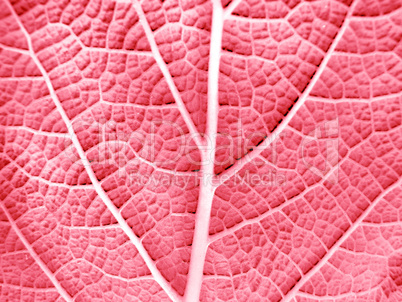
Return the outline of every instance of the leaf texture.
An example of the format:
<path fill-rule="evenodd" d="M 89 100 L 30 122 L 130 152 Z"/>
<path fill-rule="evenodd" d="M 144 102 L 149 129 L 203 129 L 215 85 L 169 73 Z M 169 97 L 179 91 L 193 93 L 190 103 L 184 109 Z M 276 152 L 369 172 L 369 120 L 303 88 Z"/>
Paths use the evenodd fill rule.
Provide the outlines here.
<path fill-rule="evenodd" d="M 0 4 L 0 301 L 178 301 L 397 302 L 402 300 L 402 4 L 400 0 L 323 0 L 317 1 L 203 0 L 98 0 L 70 1 L 2 0 Z"/>

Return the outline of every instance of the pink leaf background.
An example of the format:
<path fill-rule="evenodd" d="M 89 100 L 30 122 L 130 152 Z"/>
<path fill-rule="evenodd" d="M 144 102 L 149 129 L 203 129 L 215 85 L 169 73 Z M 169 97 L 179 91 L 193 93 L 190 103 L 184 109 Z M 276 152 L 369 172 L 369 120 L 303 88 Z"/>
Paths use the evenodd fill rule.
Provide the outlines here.
<path fill-rule="evenodd" d="M 207 302 L 211 301 L 284 302 L 402 302 L 402 0 L 160 0 L 0 0 L 0 301 L 115 302 L 140 301 Z"/>

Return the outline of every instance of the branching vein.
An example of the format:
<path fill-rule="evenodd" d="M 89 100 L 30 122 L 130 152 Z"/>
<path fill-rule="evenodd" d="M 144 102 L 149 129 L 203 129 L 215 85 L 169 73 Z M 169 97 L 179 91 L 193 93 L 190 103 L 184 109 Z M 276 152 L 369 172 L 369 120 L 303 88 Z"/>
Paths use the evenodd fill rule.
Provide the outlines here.
<path fill-rule="evenodd" d="M 194 123 L 184 103 L 176 86 L 165 62 L 162 57 L 153 35 L 152 30 L 149 25 L 143 10 L 138 0 L 134 0 L 133 5 L 138 15 L 141 24 L 143 28 L 151 48 L 152 53 L 155 60 L 165 78 L 169 88 L 177 104 L 179 110 L 195 142 L 200 149 L 203 145 L 203 140 L 194 124 Z"/>
<path fill-rule="evenodd" d="M 151 258 L 139 239 L 132 230 L 103 189 L 90 165 L 90 164 L 80 143 L 73 129 L 73 126 L 60 102 L 52 85 L 50 79 L 41 63 L 33 51 L 32 42 L 30 37 L 10 3 L 6 2 L 16 21 L 20 27 L 27 40 L 30 56 L 42 74 L 52 99 L 62 118 L 67 127 L 69 134 L 74 146 L 76 149 L 88 175 L 98 195 L 118 222 L 125 233 L 134 245 L 145 262 L 155 280 L 173 301 L 180 301 L 180 297 L 167 281 L 156 267 L 153 259 Z"/>
<path fill-rule="evenodd" d="M 346 17 L 338 33 L 330 47 L 327 53 L 306 89 L 304 91 L 295 104 L 286 116 L 274 131 L 259 145 L 228 169 L 219 176 L 222 179 L 227 179 L 233 176 L 239 171 L 248 163 L 254 159 L 270 146 L 282 133 L 299 110 L 303 106 L 312 90 L 327 66 L 329 61 L 334 53 L 337 46 L 344 34 L 350 23 L 351 16 L 357 1 L 355 1 L 350 8 Z M 221 179 L 219 183 L 220 184 L 224 183 Z"/>

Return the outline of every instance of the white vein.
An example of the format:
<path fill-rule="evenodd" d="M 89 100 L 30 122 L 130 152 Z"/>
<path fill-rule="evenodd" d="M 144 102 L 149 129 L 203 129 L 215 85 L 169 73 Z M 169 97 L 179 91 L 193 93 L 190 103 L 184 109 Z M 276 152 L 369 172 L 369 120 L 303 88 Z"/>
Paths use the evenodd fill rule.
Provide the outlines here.
<path fill-rule="evenodd" d="M 163 59 L 155 40 L 151 29 L 148 23 L 144 12 L 139 1 L 135 0 L 132 2 L 135 10 L 139 18 L 140 23 L 143 28 L 148 41 L 150 45 L 153 56 L 157 64 L 161 71 L 164 76 L 170 90 L 177 104 L 178 108 L 185 123 L 191 134 L 193 139 L 200 149 L 203 145 L 203 140 L 196 128 L 190 115 L 183 101 L 170 73 L 166 64 Z"/>
<path fill-rule="evenodd" d="M 331 299 L 333 301 L 337 301 L 338 299 L 342 299 L 342 301 L 346 301 L 343 299 L 354 297 L 355 299 L 362 296 L 369 294 L 370 294 L 378 289 L 378 286 L 369 290 L 360 292 L 358 293 L 348 293 L 340 294 L 335 296 L 327 295 L 320 296 L 302 292 L 298 293 L 298 296 L 303 297 L 309 299 L 313 299 L 316 301 L 323 301 L 328 302 L 328 299 Z"/>
<path fill-rule="evenodd" d="M 7 126 L 4 128 L 20 131 L 18 130 L 23 130 L 30 133 L 37 135 L 39 135 L 49 137 L 54 137 L 62 139 L 70 138 L 69 137 L 67 133 L 62 133 L 50 132 L 46 131 L 38 130 L 25 126 Z M 0 126 L 0 127 L 4 127 L 2 126 Z"/>
<path fill-rule="evenodd" d="M 180 299 L 178 295 L 175 291 L 162 275 L 156 267 L 155 263 L 139 240 L 113 203 L 109 198 L 101 186 L 85 155 L 84 151 L 74 131 L 71 123 L 59 100 L 51 83 L 50 79 L 41 63 L 34 53 L 30 36 L 24 27 L 10 3 L 7 1 L 6 3 L 20 27 L 27 40 L 29 47 L 30 56 L 40 71 L 46 83 L 53 101 L 68 129 L 69 134 L 74 146 L 76 149 L 88 175 L 98 195 L 118 222 L 125 233 L 134 245 L 145 262 L 155 280 L 173 301 L 179 301 Z"/>
<path fill-rule="evenodd" d="M 129 50 L 105 47 L 94 47 L 85 45 L 82 41 L 79 36 L 78 37 L 71 28 L 71 27 L 65 24 L 61 23 L 55 23 L 48 27 L 61 28 L 66 29 L 70 34 L 73 39 L 79 44 L 82 49 L 82 50 L 86 50 L 96 52 L 100 52 L 110 54 L 122 54 L 127 55 L 148 56 L 152 56 L 152 52 L 148 51 Z"/>
<path fill-rule="evenodd" d="M 98 225 L 94 226 L 80 225 L 71 225 L 61 224 L 60 227 L 63 228 L 71 230 L 77 230 L 92 232 L 96 232 L 108 230 L 122 230 L 119 224 Z"/>
<path fill-rule="evenodd" d="M 301 199 L 306 194 L 321 186 L 326 180 L 330 179 L 333 174 L 337 172 L 342 164 L 351 159 L 347 156 L 359 147 L 365 144 L 373 137 L 379 133 L 373 132 L 363 140 L 358 143 L 349 150 L 347 155 L 346 155 L 340 160 L 338 164 L 333 166 L 324 177 L 323 177 L 316 183 L 308 187 L 308 191 L 298 194 L 283 202 L 278 206 L 262 214 L 257 217 L 243 221 L 239 223 L 232 227 L 226 229 L 220 232 L 210 236 L 209 240 L 210 244 L 228 235 L 231 235 L 238 230 L 245 226 L 257 223 L 274 213 L 280 212 L 284 213 L 281 211 L 295 201 L 295 199 Z M 282 167 L 280 171 L 289 169 L 282 169 Z M 265 161 L 267 161 L 263 158 L 260 158 Z M 366 197 L 366 201 L 369 202 L 369 201 Z M 295 170 L 288 170 L 293 172 Z"/>
<path fill-rule="evenodd" d="M 161 167 L 141 156 L 132 147 L 127 141 L 121 140 L 105 140 L 105 141 L 86 150 L 86 153 L 89 154 L 94 150 L 98 150 L 99 147 L 109 148 L 109 146 L 118 147 L 122 157 L 124 156 L 125 166 L 121 166 L 114 172 L 119 175 L 123 175 L 120 173 L 126 171 L 127 167 L 135 166 L 139 164 L 139 162 L 143 163 L 151 167 L 156 171 L 167 174 L 175 176 L 182 176 L 187 177 L 193 175 L 197 177 L 198 172 L 186 171 L 176 171 Z M 123 159 L 118 157 L 117 159 L 109 161 L 117 166 L 119 165 L 119 159 Z M 136 156 L 133 159 L 129 159 L 130 157 L 130 152 Z M 94 162 L 98 162 L 95 159 Z M 165 164 L 167 161 L 165 159 Z"/>
<path fill-rule="evenodd" d="M 68 302 L 72 302 L 73 300 L 72 298 L 61 285 L 59 281 L 57 280 L 55 276 L 34 250 L 31 245 L 28 241 L 24 236 L 21 231 L 18 227 L 6 208 L 1 202 L 0 207 L 7 217 L 13 230 L 17 235 L 30 255 L 35 261 L 42 270 L 53 284 L 57 290 L 60 295 Z"/>
<path fill-rule="evenodd" d="M 384 259 L 384 260 L 388 261 L 388 259 L 389 255 L 384 255 L 374 254 L 367 251 L 361 251 L 351 250 L 345 247 L 340 246 L 339 249 L 338 247 L 340 253 L 348 254 L 352 257 L 359 257 L 359 255 L 362 255 L 363 257 L 372 258 Z M 339 268 L 333 266 L 335 265 L 331 263 L 328 263 L 337 270 L 339 270 Z M 360 225 L 360 226 L 364 226 L 364 222 L 363 221 Z"/>
<path fill-rule="evenodd" d="M 225 19 L 229 17 L 235 9 L 243 0 L 233 0 L 227 7 L 224 11 L 224 17 Z"/>
<path fill-rule="evenodd" d="M 11 82 L 19 82 L 23 80 L 26 81 L 43 81 L 43 79 L 42 77 L 32 76 L 26 76 L 22 77 L 15 76 L 11 77 L 0 77 L 0 82 L 10 81 Z"/>
<path fill-rule="evenodd" d="M 402 91 L 399 91 L 401 92 L 391 93 L 386 95 L 376 96 L 368 98 L 351 98 L 345 97 L 337 99 L 333 99 L 331 100 L 322 98 L 315 96 L 309 96 L 309 100 L 311 100 L 320 103 L 318 102 L 325 103 L 329 103 L 334 105 L 342 103 L 361 103 L 363 104 L 368 103 L 372 103 L 380 101 L 385 101 L 394 100 L 402 97 Z"/>
<path fill-rule="evenodd" d="M 189 302 L 198 302 L 203 278 L 203 269 L 208 246 L 209 224 L 211 216 L 212 202 L 216 188 L 213 184 L 215 154 L 216 148 L 216 138 L 218 123 L 218 114 L 219 110 L 218 95 L 219 66 L 220 60 L 223 29 L 223 10 L 220 2 L 216 0 L 212 2 L 213 7 L 211 36 L 210 51 L 208 71 L 208 107 L 207 112 L 206 147 L 201 152 L 203 161 L 201 170 L 202 176 L 196 215 L 195 225 L 187 285 L 184 296 L 184 301 Z"/>
<path fill-rule="evenodd" d="M 81 264 L 81 262 L 84 262 L 96 270 L 101 272 L 103 274 L 102 278 L 107 277 L 115 280 L 119 280 L 126 283 L 132 283 L 139 282 L 145 280 L 154 281 L 154 279 L 150 276 L 138 276 L 130 278 L 111 274 L 106 272 L 105 269 L 99 267 L 95 265 L 86 259 L 82 258 L 77 258 L 73 260 L 68 264 L 74 263 Z"/>
<path fill-rule="evenodd" d="M 18 167 L 18 171 L 19 171 L 26 176 L 31 180 L 34 180 L 52 187 L 57 187 L 71 189 L 93 189 L 93 186 L 90 184 L 75 185 L 71 185 L 63 183 L 51 181 L 46 179 L 41 176 L 35 176 L 26 171 L 25 168 L 18 164 L 17 158 L 16 160 L 14 160 L 9 156 L 7 154 L 3 154 L 2 156 L 6 155 L 5 156 L 8 160 L 16 166 Z"/>
<path fill-rule="evenodd" d="M 54 288 L 40 288 L 30 287 L 22 285 L 18 285 L 7 283 L 2 283 L 1 286 L 2 288 L 6 288 L 7 287 L 22 291 L 25 290 L 30 292 L 39 293 L 43 293 L 54 292 L 57 290 Z M 3 293 L 7 291 L 3 289 Z"/>
<path fill-rule="evenodd" d="M 357 2 L 354 2 L 351 7 L 338 33 L 316 72 L 307 87 L 286 116 L 279 125 L 264 142 L 259 145 L 228 169 L 219 176 L 218 178 L 225 176 L 224 178 L 232 177 L 234 175 L 243 168 L 243 166 L 250 162 L 254 159 L 270 146 L 273 141 L 283 132 L 290 122 L 307 100 L 312 90 L 327 66 L 329 61 L 334 53 L 337 46 L 348 27 L 350 22 L 350 17 Z M 216 183 L 218 185 L 223 184 L 222 179 Z"/>
<path fill-rule="evenodd" d="M 0 43 L 0 49 L 3 49 L 11 52 L 15 52 L 21 54 L 21 55 L 25 55 L 29 56 L 30 55 L 28 50 L 24 49 L 22 49 L 6 45 L 2 43 Z"/>
<path fill-rule="evenodd" d="M 379 195 L 375 199 L 359 217 L 354 223 L 328 251 L 328 253 L 307 273 L 303 277 L 286 295 L 282 302 L 288 302 L 295 297 L 306 282 L 313 276 L 320 271 L 320 270 L 339 249 L 340 246 L 354 233 L 364 220 L 388 193 L 402 185 L 402 177 L 396 182 L 390 186 Z"/>

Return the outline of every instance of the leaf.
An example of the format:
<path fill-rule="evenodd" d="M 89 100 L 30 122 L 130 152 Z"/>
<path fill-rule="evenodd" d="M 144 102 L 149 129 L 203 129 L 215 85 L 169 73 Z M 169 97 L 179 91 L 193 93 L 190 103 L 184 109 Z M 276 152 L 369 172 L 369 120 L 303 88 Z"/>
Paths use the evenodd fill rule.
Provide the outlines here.
<path fill-rule="evenodd" d="M 249 1 L 138 0 L 38 1 L 13 1 L 0 3 L 0 201 L 0 301 L 277 301 L 290 302 L 337 301 L 402 301 L 402 127 L 402 2 L 393 0 Z"/>

